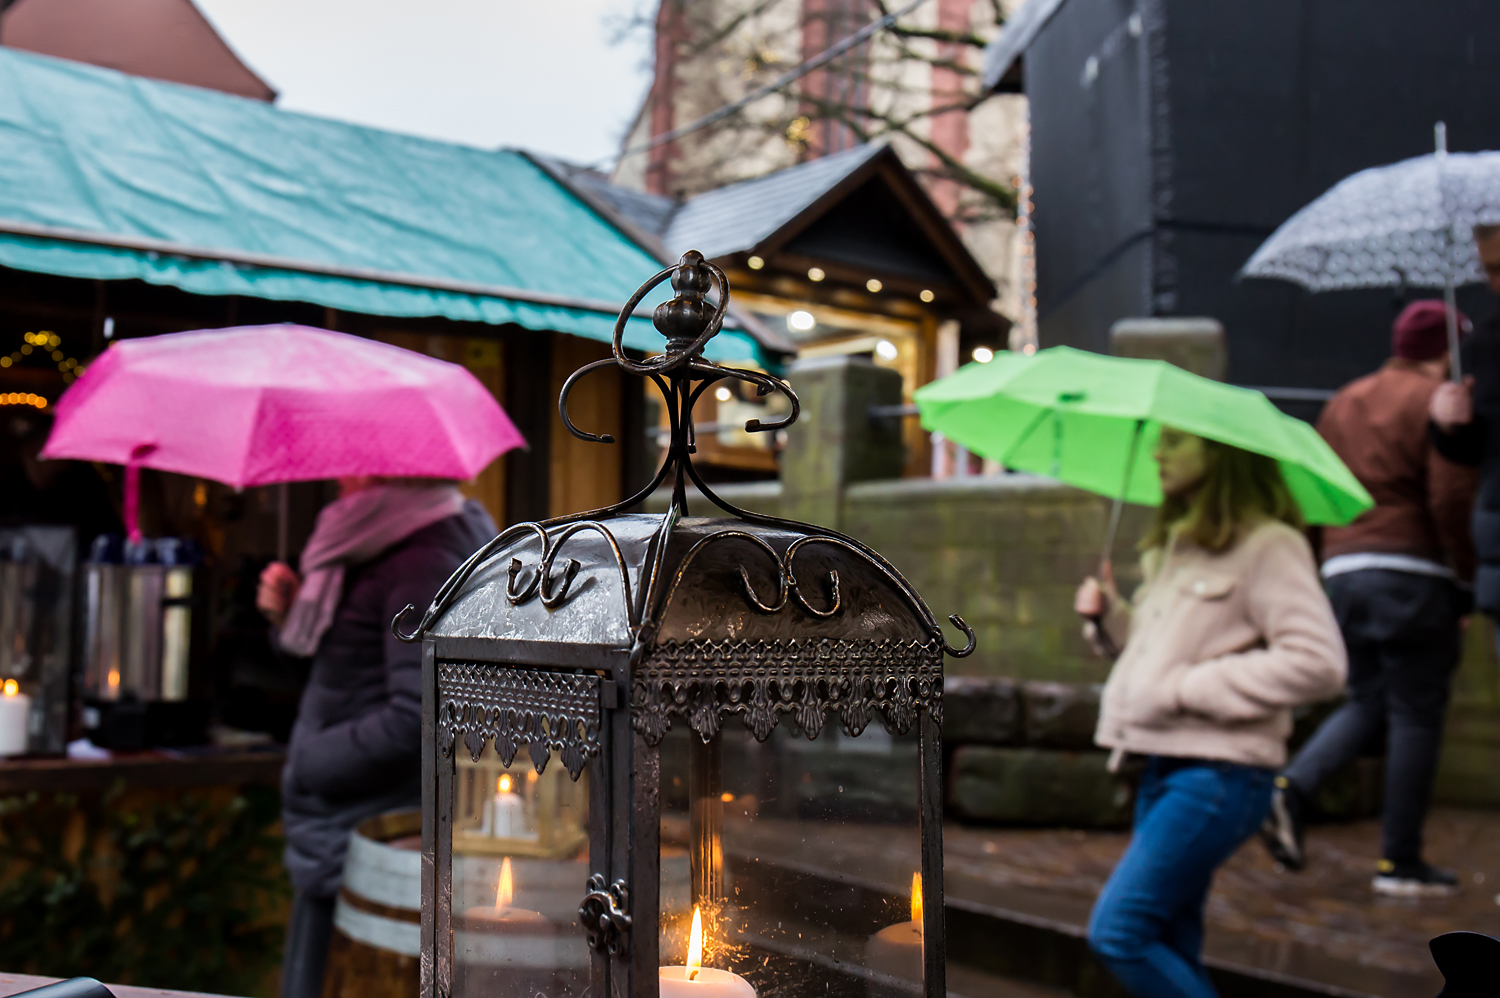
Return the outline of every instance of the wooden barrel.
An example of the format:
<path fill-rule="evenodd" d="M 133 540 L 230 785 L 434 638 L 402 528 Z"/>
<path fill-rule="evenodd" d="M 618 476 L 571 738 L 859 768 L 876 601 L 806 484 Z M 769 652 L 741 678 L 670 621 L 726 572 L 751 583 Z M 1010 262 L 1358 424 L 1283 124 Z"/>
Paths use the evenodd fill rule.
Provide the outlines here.
<path fill-rule="evenodd" d="M 417 998 L 419 990 L 421 845 L 421 815 L 416 810 L 379 815 L 360 824 L 352 835 L 334 918 L 335 929 L 326 968 L 322 998 Z"/>

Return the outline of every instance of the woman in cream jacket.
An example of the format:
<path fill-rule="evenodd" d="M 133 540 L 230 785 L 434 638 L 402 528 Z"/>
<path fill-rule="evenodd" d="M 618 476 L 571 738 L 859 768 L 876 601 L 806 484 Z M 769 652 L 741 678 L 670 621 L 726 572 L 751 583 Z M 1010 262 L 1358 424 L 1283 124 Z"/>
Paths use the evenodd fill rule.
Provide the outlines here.
<path fill-rule="evenodd" d="M 1155 451 L 1165 501 L 1143 545 L 1143 582 L 1129 603 L 1119 597 L 1109 576 L 1084 581 L 1075 604 L 1084 617 L 1100 621 L 1121 653 L 1104 688 L 1096 742 L 1112 751 L 1112 766 L 1129 757 L 1141 763 L 1133 839 L 1096 902 L 1089 928 L 1089 944 L 1136 998 L 1212 998 L 1215 994 L 1201 962 L 1204 904 L 1214 872 L 1257 828 L 1267 812 L 1275 773 L 1285 762 L 1292 707 L 1335 696 L 1344 685 L 1346 654 L 1294 502 L 1275 460 L 1165 427 Z"/>

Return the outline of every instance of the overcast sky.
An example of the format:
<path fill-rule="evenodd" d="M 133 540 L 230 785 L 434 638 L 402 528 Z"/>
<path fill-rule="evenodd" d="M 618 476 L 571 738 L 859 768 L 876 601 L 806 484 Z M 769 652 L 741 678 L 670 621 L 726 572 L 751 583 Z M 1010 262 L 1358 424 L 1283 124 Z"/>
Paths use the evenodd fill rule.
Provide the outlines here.
<path fill-rule="evenodd" d="M 649 82 L 649 39 L 643 31 L 631 32 L 622 44 L 610 40 L 634 10 L 655 10 L 650 0 L 332 0 L 194 0 L 239 55 L 278 92 L 280 107 L 484 147 L 514 146 L 582 162 L 612 159 Z"/>

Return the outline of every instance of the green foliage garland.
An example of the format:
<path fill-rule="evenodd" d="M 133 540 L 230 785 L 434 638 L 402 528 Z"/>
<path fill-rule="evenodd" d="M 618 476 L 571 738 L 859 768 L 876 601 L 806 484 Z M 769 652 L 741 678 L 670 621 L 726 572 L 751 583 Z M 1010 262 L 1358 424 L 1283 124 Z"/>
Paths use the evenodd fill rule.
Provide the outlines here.
<path fill-rule="evenodd" d="M 0 970 L 63 977 L 86 975 L 108 982 L 233 995 L 274 993 L 288 889 L 280 866 L 279 797 L 272 788 L 209 788 L 199 791 L 130 791 L 119 784 L 103 795 L 31 794 L 0 799 Z"/>

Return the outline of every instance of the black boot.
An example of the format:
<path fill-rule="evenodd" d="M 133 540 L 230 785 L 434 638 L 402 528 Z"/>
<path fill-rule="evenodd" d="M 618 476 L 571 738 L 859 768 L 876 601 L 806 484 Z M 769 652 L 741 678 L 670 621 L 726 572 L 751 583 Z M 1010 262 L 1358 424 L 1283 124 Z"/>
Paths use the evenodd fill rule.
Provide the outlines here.
<path fill-rule="evenodd" d="M 1456 875 L 1451 871 L 1432 866 L 1422 861 L 1408 862 L 1397 862 L 1382 858 L 1377 867 L 1377 874 L 1372 881 L 1372 889 L 1378 894 L 1407 897 L 1418 896 L 1448 896 L 1458 893 L 1458 881 Z"/>
<path fill-rule="evenodd" d="M 1277 776 L 1269 812 L 1260 829 L 1261 838 L 1272 857 L 1289 870 L 1300 871 L 1306 865 L 1305 840 L 1305 817 L 1306 805 L 1301 791 L 1286 776 Z"/>

